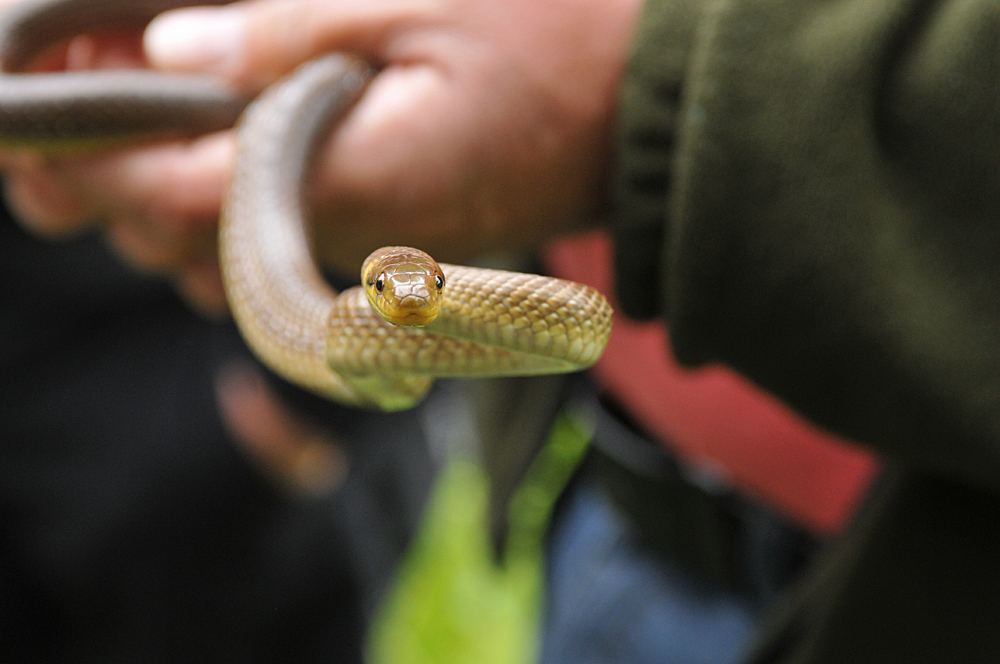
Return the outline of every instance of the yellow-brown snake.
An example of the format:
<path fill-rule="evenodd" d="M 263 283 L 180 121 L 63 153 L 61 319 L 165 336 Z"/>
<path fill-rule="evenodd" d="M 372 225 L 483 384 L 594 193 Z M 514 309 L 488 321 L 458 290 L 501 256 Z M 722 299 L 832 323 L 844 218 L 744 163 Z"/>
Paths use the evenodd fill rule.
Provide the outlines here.
<path fill-rule="evenodd" d="M 338 294 L 325 281 L 312 258 L 301 187 L 314 150 L 334 123 L 351 108 L 375 72 L 366 64 L 351 56 L 331 55 L 309 62 L 251 102 L 243 92 L 206 77 L 169 75 L 143 71 L 100 71 L 18 74 L 45 46 L 111 26 L 137 28 L 166 8 L 199 3 L 156 0 L 33 0 L 13 5 L 0 18 L 0 144 L 18 144 L 48 149 L 86 149 L 112 142 L 188 137 L 238 124 L 237 156 L 220 223 L 220 257 L 230 308 L 244 338 L 257 355 L 278 374 L 306 388 L 346 404 L 394 410 L 415 406 L 427 391 L 434 377 L 524 375 L 573 371 L 592 365 L 600 356 L 611 332 L 612 309 L 601 293 L 580 284 L 537 275 L 437 264 L 417 250 L 388 248 L 374 252 L 362 277 L 374 299 L 392 299 L 392 288 L 407 288 L 412 300 L 441 295 L 439 316 L 421 328 L 393 326 L 374 312 L 361 286 Z"/>

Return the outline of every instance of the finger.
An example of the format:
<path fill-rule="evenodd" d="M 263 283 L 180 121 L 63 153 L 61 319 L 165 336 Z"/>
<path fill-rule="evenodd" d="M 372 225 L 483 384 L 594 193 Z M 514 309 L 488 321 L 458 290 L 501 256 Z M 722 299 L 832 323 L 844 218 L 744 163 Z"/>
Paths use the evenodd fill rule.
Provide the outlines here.
<path fill-rule="evenodd" d="M 230 432 L 254 464 L 277 485 L 292 493 L 308 497 L 320 496 L 335 490 L 344 479 L 347 469 L 347 459 L 342 450 L 330 434 L 306 423 L 290 411 L 270 389 L 257 371 L 245 364 L 227 366 L 216 376 L 216 392 L 222 417 Z"/>
<path fill-rule="evenodd" d="M 177 274 L 193 262 L 204 261 L 215 253 L 214 219 L 204 219 L 200 230 L 186 229 L 183 233 L 176 230 L 180 225 L 174 220 L 163 220 L 141 215 L 118 214 L 105 221 L 108 241 L 118 255 L 135 268 L 158 274 L 170 275 Z M 193 227 L 189 220 L 185 225 Z"/>
<path fill-rule="evenodd" d="M 337 50 L 357 52 L 376 61 L 387 60 L 387 48 L 392 36 L 405 33 L 404 28 L 426 21 L 440 3 L 430 0 L 388 0 L 381 2 L 354 0 L 332 3 L 322 0 L 297 0 L 291 1 L 255 0 L 217 8 L 180 9 L 162 14 L 147 27 L 145 42 L 147 56 L 154 65 L 169 70 L 213 72 L 253 87 L 266 85 L 286 74 L 300 64 L 321 54 Z"/>
<path fill-rule="evenodd" d="M 143 215 L 162 220 L 176 220 L 183 225 L 185 219 L 197 220 L 217 215 L 223 188 L 227 180 L 233 147 L 230 134 L 223 132 L 191 141 L 148 147 L 125 149 L 102 156 L 62 162 L 59 166 L 60 178 L 72 184 L 79 196 L 84 196 L 92 207 L 112 213 L 124 212 Z"/>
<path fill-rule="evenodd" d="M 118 32 L 112 34 L 94 35 L 82 35 L 74 38 L 66 45 L 65 67 L 72 70 L 89 69 L 136 68 L 146 64 L 140 35 Z"/>
<path fill-rule="evenodd" d="M 85 196 L 78 192 L 72 182 L 61 177 L 59 172 L 38 162 L 11 156 L 10 160 L 18 162 L 18 166 L 7 169 L 4 179 L 4 197 L 15 218 L 28 230 L 40 236 L 55 238 L 71 235 L 96 224 L 97 212 Z"/>
<path fill-rule="evenodd" d="M 213 319 L 222 319 L 229 310 L 217 257 L 214 253 L 201 262 L 194 262 L 180 270 L 175 281 L 175 285 L 179 295 L 198 311 L 207 317 Z"/>
<path fill-rule="evenodd" d="M 191 142 L 124 150 L 96 157 L 56 160 L 22 159 L 10 167 L 6 186 L 8 199 L 17 216 L 30 228 L 44 235 L 64 235 L 92 225 L 99 219 L 110 225 L 117 220 L 144 217 L 160 227 L 158 235 L 164 239 L 203 235 L 206 229 L 214 233 L 222 191 L 228 176 L 232 147 L 228 134 L 217 134 Z"/>
<path fill-rule="evenodd" d="M 205 221 L 202 226 L 203 232 L 196 234 L 191 232 L 171 236 L 168 230 L 177 224 L 160 223 L 142 216 L 128 217 L 119 215 L 107 223 L 106 238 L 113 249 L 124 261 L 141 270 L 166 276 L 172 281 L 179 295 L 197 311 L 211 319 L 222 319 L 226 314 L 228 307 L 218 261 L 217 236 L 214 217 Z"/>

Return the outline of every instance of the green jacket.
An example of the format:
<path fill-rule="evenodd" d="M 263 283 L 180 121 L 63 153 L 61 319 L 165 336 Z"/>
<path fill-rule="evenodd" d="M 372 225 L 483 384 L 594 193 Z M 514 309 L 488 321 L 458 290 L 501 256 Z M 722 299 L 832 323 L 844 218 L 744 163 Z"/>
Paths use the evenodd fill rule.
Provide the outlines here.
<path fill-rule="evenodd" d="M 845 537 L 774 615 L 755 662 L 1000 662 L 1000 303 L 1000 3 L 980 0 L 648 0 L 623 91 L 616 187 L 616 270 L 622 306 L 630 316 L 665 318 L 679 361 L 693 365 L 720 361 L 737 369 L 823 426 L 863 442 L 886 456 L 890 469 Z"/>

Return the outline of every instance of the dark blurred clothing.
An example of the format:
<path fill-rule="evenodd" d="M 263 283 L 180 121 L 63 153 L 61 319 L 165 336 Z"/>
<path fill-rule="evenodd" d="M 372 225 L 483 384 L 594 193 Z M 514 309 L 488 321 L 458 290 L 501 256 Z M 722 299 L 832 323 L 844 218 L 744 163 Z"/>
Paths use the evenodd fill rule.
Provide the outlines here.
<path fill-rule="evenodd" d="M 594 426 L 590 452 L 554 516 L 548 570 L 547 606 L 542 654 L 543 664 L 632 664 L 664 662 L 675 664 L 735 664 L 743 660 L 766 610 L 812 558 L 818 543 L 815 537 L 774 510 L 742 493 L 720 476 L 713 476 L 667 452 L 668 446 L 643 434 L 621 413 L 604 404 L 582 380 L 567 406 Z"/>
<path fill-rule="evenodd" d="M 415 414 L 375 416 L 326 404 L 285 385 L 279 388 L 285 400 L 333 427 L 352 459 L 348 478 L 336 494 L 316 499 L 294 499 L 277 492 L 247 463 L 227 434 L 216 409 L 214 383 L 218 370 L 232 362 L 254 362 L 231 325 L 210 323 L 188 311 L 164 283 L 136 275 L 115 262 L 96 237 L 58 245 L 35 241 L 4 217 L 0 224 L 0 654 L 4 661 L 105 662 L 360 662 L 364 622 L 418 518 L 433 467 Z"/>
<path fill-rule="evenodd" d="M 997 4 L 986 0 L 843 0 L 710 1 L 706 0 L 648 0 L 622 90 L 614 217 L 618 295 L 626 314 L 665 321 L 677 360 L 689 367 L 723 364 L 732 367 L 818 424 L 869 447 L 885 459 L 887 470 L 870 499 L 830 554 L 816 564 L 783 608 L 775 612 L 754 661 L 764 664 L 990 662 L 1000 661 L 1000 576 L 995 568 L 1000 546 L 1000 411 L 1000 115 Z"/>

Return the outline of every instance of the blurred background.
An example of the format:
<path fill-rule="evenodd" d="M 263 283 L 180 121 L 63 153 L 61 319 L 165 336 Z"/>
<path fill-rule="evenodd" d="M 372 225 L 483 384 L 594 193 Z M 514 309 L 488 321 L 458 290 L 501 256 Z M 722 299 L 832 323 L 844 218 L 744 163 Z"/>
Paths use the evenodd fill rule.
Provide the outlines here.
<path fill-rule="evenodd" d="M 722 369 L 683 372 L 668 360 L 666 330 L 619 319 L 607 355 L 586 375 L 479 381 L 441 381 L 420 408 L 394 415 L 351 410 L 325 402 L 271 377 L 249 354 L 229 320 L 208 320 L 185 307 L 166 283 L 124 269 L 96 236 L 51 245 L 28 236 L 4 213 L 0 229 L 0 650 L 9 661 L 422 662 L 736 662 L 747 651 L 763 611 L 823 544 L 834 540 L 870 481 L 876 461 L 793 417 L 783 406 Z M 591 283 L 611 294 L 607 242 L 594 233 L 561 243 L 528 266 Z"/>

